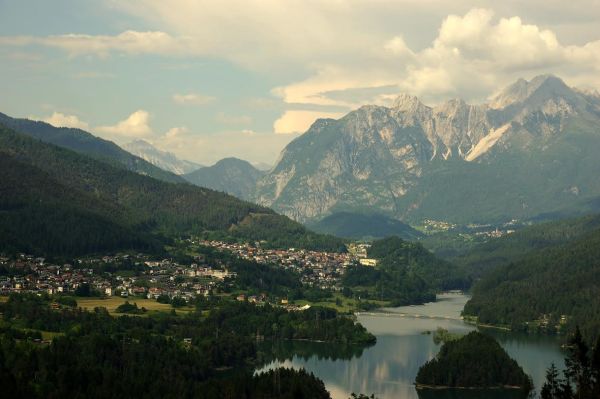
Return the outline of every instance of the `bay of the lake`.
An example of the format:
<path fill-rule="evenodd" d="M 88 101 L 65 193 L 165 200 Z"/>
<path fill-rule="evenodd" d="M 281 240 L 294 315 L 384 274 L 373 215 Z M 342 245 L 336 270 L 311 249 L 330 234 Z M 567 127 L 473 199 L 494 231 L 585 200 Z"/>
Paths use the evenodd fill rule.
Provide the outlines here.
<path fill-rule="evenodd" d="M 323 380 L 334 399 L 346 399 L 353 393 L 375 394 L 378 399 L 425 399 L 467 398 L 478 399 L 519 397 L 508 392 L 443 391 L 429 392 L 418 394 L 413 384 L 419 367 L 436 355 L 440 347 L 433 342 L 432 335 L 423 333 L 441 327 L 455 333 L 466 333 L 476 328 L 460 320 L 460 314 L 469 297 L 461 293 L 447 293 L 438 296 L 437 302 L 423 305 L 383 309 L 379 311 L 359 314 L 358 321 L 377 337 L 377 344 L 362 350 L 351 351 L 345 350 L 337 355 L 335 346 L 328 344 L 294 342 L 278 347 L 277 359 L 264 366 L 262 370 L 278 367 L 304 368 Z M 560 349 L 560 342 L 556 337 L 536 336 L 487 329 L 483 331 L 495 337 L 506 350 L 532 378 L 538 392 L 544 380 L 546 368 L 553 362 L 562 369 L 564 356 Z"/>

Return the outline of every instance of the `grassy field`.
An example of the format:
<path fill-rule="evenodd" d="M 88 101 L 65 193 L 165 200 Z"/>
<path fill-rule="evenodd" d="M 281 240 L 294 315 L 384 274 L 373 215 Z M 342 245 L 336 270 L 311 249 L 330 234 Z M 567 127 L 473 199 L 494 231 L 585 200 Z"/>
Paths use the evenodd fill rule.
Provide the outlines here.
<path fill-rule="evenodd" d="M 173 309 L 170 304 L 162 304 L 153 299 L 139 298 L 129 297 L 131 298 L 111 297 L 105 299 L 97 298 L 92 298 L 76 297 L 77 305 L 83 309 L 92 310 L 96 307 L 105 307 L 111 315 L 120 315 L 115 313 L 115 309 L 126 301 L 132 303 L 136 303 L 139 308 L 143 307 L 152 312 L 157 311 L 169 312 Z M 187 313 L 194 310 L 194 308 L 189 306 L 176 309 L 177 314 Z"/>

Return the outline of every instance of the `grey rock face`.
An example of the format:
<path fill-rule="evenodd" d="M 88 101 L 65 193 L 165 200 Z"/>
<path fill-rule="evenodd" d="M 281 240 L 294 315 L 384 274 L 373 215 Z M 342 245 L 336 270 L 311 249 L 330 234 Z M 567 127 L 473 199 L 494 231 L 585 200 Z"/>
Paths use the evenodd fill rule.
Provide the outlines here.
<path fill-rule="evenodd" d="M 533 148 L 541 150 L 553 144 L 572 129 L 574 120 L 600 125 L 600 102 L 592 95 L 571 89 L 561 80 L 553 76 L 539 76 L 529 82 L 521 79 L 500 93 L 487 104 L 470 105 L 459 99 L 450 100 L 435 107 L 428 107 L 413 96 L 401 94 L 390 107 L 364 106 L 337 120 L 317 120 L 305 134 L 292 141 L 283 151 L 274 168 L 257 182 L 254 200 L 300 221 L 314 220 L 336 211 L 375 210 L 397 217 L 404 217 L 422 205 L 422 199 L 412 198 L 417 193 L 432 193 L 431 187 L 425 187 L 427 181 L 436 180 L 432 176 L 462 167 L 475 168 L 496 163 L 500 171 L 504 164 L 498 160 L 511 156 L 522 156 Z M 485 190 L 486 181 L 472 181 Z"/>

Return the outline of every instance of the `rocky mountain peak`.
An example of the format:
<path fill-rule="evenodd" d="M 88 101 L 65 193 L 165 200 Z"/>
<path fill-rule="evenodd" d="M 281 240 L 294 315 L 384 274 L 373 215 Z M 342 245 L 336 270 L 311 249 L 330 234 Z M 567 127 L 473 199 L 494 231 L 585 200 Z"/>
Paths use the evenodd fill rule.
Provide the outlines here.
<path fill-rule="evenodd" d="M 406 112 L 413 113 L 422 108 L 426 106 L 415 96 L 406 93 L 402 93 L 396 98 L 392 104 L 392 108 L 398 111 L 402 112 Z"/>
<path fill-rule="evenodd" d="M 202 165 L 188 161 L 179 159 L 172 153 L 160 150 L 155 147 L 150 143 L 144 140 L 138 139 L 124 145 L 123 149 L 139 157 L 164 170 L 166 170 L 179 175 L 185 174 L 202 167 Z"/>
<path fill-rule="evenodd" d="M 489 105 L 494 109 L 501 109 L 519 104 L 539 105 L 542 103 L 551 99 L 563 98 L 570 101 L 576 94 L 572 89 L 565 84 L 563 80 L 553 75 L 540 75 L 535 77 L 529 82 L 523 79 L 520 79 L 503 90 L 492 99 Z"/>

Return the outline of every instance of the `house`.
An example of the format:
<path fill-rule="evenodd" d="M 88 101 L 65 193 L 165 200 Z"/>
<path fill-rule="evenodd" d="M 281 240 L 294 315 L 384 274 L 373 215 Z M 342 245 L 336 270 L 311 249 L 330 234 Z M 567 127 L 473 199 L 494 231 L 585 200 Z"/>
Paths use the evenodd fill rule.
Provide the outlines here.
<path fill-rule="evenodd" d="M 374 267 L 377 265 L 377 261 L 376 259 L 366 258 L 361 258 L 360 260 L 359 258 L 359 263 L 364 266 L 370 267 Z"/>

